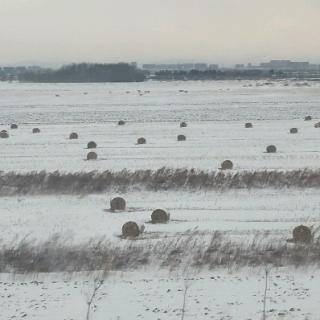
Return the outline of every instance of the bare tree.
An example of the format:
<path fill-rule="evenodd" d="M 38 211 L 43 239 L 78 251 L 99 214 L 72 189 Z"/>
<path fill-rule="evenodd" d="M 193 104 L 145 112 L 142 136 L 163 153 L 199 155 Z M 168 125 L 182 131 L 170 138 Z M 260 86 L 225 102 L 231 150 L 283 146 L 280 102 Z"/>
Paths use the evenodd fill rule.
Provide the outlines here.
<path fill-rule="evenodd" d="M 267 316 L 266 315 L 266 304 L 267 296 L 268 284 L 268 280 L 269 274 L 271 270 L 271 268 L 267 266 L 265 269 L 265 285 L 263 301 L 263 315 L 262 320 L 266 320 Z"/>
<path fill-rule="evenodd" d="M 99 290 L 102 286 L 104 284 L 104 280 L 95 279 L 94 282 L 94 288 L 92 293 L 91 296 L 88 297 L 87 305 L 87 309 L 86 320 L 90 320 L 90 316 L 91 306 Z"/>
<path fill-rule="evenodd" d="M 183 298 L 182 311 L 181 316 L 181 320 L 184 320 L 186 308 L 186 303 L 187 293 L 190 286 L 190 283 L 185 280 L 184 285 L 185 285 Z"/>

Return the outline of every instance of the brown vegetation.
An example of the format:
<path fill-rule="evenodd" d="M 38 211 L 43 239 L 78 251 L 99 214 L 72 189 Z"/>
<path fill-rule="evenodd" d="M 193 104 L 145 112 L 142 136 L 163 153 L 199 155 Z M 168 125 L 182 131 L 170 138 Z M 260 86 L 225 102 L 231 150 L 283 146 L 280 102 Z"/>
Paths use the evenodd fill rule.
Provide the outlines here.
<path fill-rule="evenodd" d="M 310 228 L 303 225 L 301 225 L 296 227 L 295 227 L 293 231 L 293 241 L 295 242 L 306 243 L 310 243 L 312 240 L 312 233 Z"/>
<path fill-rule="evenodd" d="M 130 221 L 128 222 L 126 222 L 122 227 L 122 234 L 123 238 L 134 238 L 139 236 L 140 232 L 140 230 L 138 224 L 134 222 Z"/>
<path fill-rule="evenodd" d="M 137 144 L 146 144 L 146 139 L 143 137 L 141 137 L 137 139 Z"/>
<path fill-rule="evenodd" d="M 184 135 L 178 135 L 177 138 L 178 141 L 186 141 L 186 136 Z"/>
<path fill-rule="evenodd" d="M 297 134 L 298 133 L 298 129 L 296 128 L 291 128 L 290 130 L 290 134 Z"/>
<path fill-rule="evenodd" d="M 94 152 L 89 152 L 87 155 L 87 160 L 97 160 L 98 157 L 96 153 Z"/>
<path fill-rule="evenodd" d="M 70 272 L 105 270 L 131 270 L 150 265 L 155 265 L 172 270 L 188 265 L 197 268 L 207 268 L 212 269 L 221 267 L 234 268 L 264 266 L 268 265 L 276 267 L 291 266 L 297 267 L 320 266 L 320 243 L 318 239 L 309 243 L 289 244 L 283 239 L 265 241 L 265 234 L 258 235 L 250 242 L 246 241 L 232 240 L 218 231 L 214 231 L 208 238 L 196 231 L 183 233 L 171 240 L 161 238 L 151 241 L 123 243 L 118 244 L 101 239 L 92 240 L 83 244 L 68 244 L 65 239 L 53 238 L 44 243 L 29 242 L 25 239 L 18 244 L 0 246 L 0 273 Z M 138 226 L 134 221 L 123 227 L 123 236 L 135 238 L 141 233 Z"/>
<path fill-rule="evenodd" d="M 132 171 L 124 170 L 116 172 L 110 171 L 99 172 L 95 171 L 89 172 L 60 173 L 59 171 L 53 172 L 47 172 L 43 171 L 39 172 L 22 173 L 10 172 L 0 172 L 0 196 L 6 196 L 22 194 L 79 194 L 102 193 L 108 191 L 124 192 L 128 189 L 134 188 L 157 191 L 158 190 L 216 190 L 239 189 L 266 188 L 320 188 L 320 170 L 297 170 L 279 171 L 275 170 L 253 171 L 206 171 L 190 169 L 171 169 L 165 167 L 154 171 L 150 170 L 142 170 Z"/>
<path fill-rule="evenodd" d="M 117 198 L 113 198 L 110 202 L 110 207 L 111 211 L 124 211 L 126 208 L 126 203 L 125 199 L 124 199 L 120 197 L 115 197 Z"/>
<path fill-rule="evenodd" d="M 231 170 L 233 167 L 233 165 L 232 161 L 228 160 L 226 160 L 222 162 L 221 166 L 221 170 Z"/>
<path fill-rule="evenodd" d="M 276 153 L 277 151 L 277 150 L 276 146 L 272 145 L 268 145 L 270 146 L 267 146 L 266 151 L 268 153 Z"/>
<path fill-rule="evenodd" d="M 180 125 L 181 128 L 187 127 L 187 123 L 185 122 L 181 122 Z"/>
<path fill-rule="evenodd" d="M 69 136 L 69 139 L 72 140 L 74 139 L 78 139 L 78 134 L 76 132 L 72 132 Z"/>
<path fill-rule="evenodd" d="M 4 130 L 0 132 L 0 138 L 7 139 L 5 138 L 9 138 L 9 134 Z"/>
<path fill-rule="evenodd" d="M 166 223 L 168 222 L 170 218 L 170 214 L 165 211 L 161 209 L 157 209 L 153 211 L 151 215 L 151 219 L 152 223 L 156 224 L 157 223 Z"/>
<path fill-rule="evenodd" d="M 90 141 L 89 143 L 88 141 L 87 148 L 89 149 L 93 149 L 97 147 L 97 145 L 94 141 Z"/>

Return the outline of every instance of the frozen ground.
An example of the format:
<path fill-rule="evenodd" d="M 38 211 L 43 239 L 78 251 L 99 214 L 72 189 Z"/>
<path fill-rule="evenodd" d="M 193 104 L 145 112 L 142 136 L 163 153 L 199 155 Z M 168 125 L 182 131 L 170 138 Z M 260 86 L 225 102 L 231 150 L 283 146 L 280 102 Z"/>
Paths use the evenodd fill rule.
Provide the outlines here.
<path fill-rule="evenodd" d="M 122 84 L 30 84 L 0 83 L 0 130 L 7 128 L 10 139 L 1 139 L 0 171 L 76 171 L 138 169 L 157 169 L 161 167 L 184 167 L 215 170 L 224 159 L 231 159 L 235 165 L 235 170 L 319 168 L 320 152 L 320 132 L 312 126 L 320 117 L 320 84 L 312 81 L 306 86 L 298 86 L 296 82 L 287 83 L 283 81 L 261 86 L 255 82 L 242 81 L 222 82 L 190 82 Z M 300 224 L 319 227 L 319 189 L 282 189 L 210 191 L 188 192 L 184 191 L 156 192 L 140 191 L 136 189 L 120 195 L 127 199 L 128 211 L 121 213 L 108 212 L 109 201 L 115 194 L 76 196 L 21 196 L 0 198 L 0 233 L 1 245 L 16 244 L 23 239 L 41 242 L 57 234 L 70 243 L 86 243 L 89 239 L 104 237 L 116 243 L 128 243 L 119 239 L 122 224 L 130 219 L 145 224 L 146 230 L 141 242 L 178 237 L 196 229 L 208 235 L 217 229 L 234 239 L 246 241 L 257 234 L 283 240 L 291 237 L 292 228 Z M 91 320 L 116 320 L 141 319 L 154 320 L 181 319 L 181 308 L 185 283 L 189 285 L 185 319 L 253 320 L 261 319 L 262 301 L 264 286 L 263 271 L 256 269 L 230 273 L 226 270 L 187 275 L 177 272 L 167 275 L 164 270 L 142 270 L 109 275 L 98 296 L 97 308 Z M 57 273 L 22 277 L 2 274 L 0 281 L 0 319 L 71 320 L 85 319 L 87 295 L 92 291 L 93 281 L 90 275 L 74 275 L 70 278 Z M 267 303 L 268 319 L 286 319 L 317 320 L 320 298 L 320 273 L 311 269 L 301 271 L 283 268 L 271 270 Z M 153 225 L 149 223 L 151 212 L 158 207 L 170 211 L 172 220 L 166 225 Z M 86 145 L 91 139 L 97 142 L 98 161 L 84 161 L 87 153 Z M 265 146 L 275 144 L 278 148 L 278 154 L 264 154 Z M 147 144 L 143 146 L 134 145 L 139 136 L 147 138 Z M 79 139 L 70 141 L 67 136 L 74 131 L 79 132 Z M 176 136 L 182 133 L 188 137 L 186 142 L 176 142 Z M 298 127 L 298 135 L 289 135 L 290 127 Z M 181 120 L 188 121 L 188 128 L 178 128 Z M 253 122 L 253 129 L 244 129 L 244 122 Z M 41 134 L 31 134 L 32 127 L 40 127 Z M 8 130 L 11 123 L 18 123 L 18 130 Z M 302 119 L 309 114 L 313 116 L 313 121 L 306 122 Z M 119 119 L 127 121 L 125 126 L 116 125 Z M 185 282 L 184 277 L 194 279 Z"/>
<path fill-rule="evenodd" d="M 109 275 L 96 297 L 93 304 L 98 307 L 92 309 L 92 320 L 119 320 L 138 319 L 157 320 L 180 319 L 184 293 L 187 285 L 188 289 L 186 296 L 185 319 L 250 320 L 262 319 L 263 301 L 265 282 L 263 271 L 244 270 L 240 272 L 214 271 L 191 275 L 157 273 L 148 271 Z M 0 285 L 0 320 L 19 319 L 54 320 L 60 319 L 71 320 L 85 319 L 88 298 L 93 290 L 93 278 L 74 274 L 71 278 L 53 274 L 36 277 L 13 277 L 2 275 Z M 282 270 L 271 270 L 268 283 L 266 311 L 268 319 L 282 319 L 317 320 L 320 300 L 320 275 L 318 270 L 309 270 L 304 272 L 297 270 L 284 269 Z"/>
<path fill-rule="evenodd" d="M 320 160 L 320 140 L 319 131 L 312 126 L 320 117 L 319 101 L 320 87 L 319 83 L 311 83 L 309 87 L 284 86 L 280 81 L 271 86 L 255 87 L 243 87 L 256 82 L 190 82 L 127 84 L 92 84 L 88 85 L 62 84 L 0 84 L 0 129 L 8 129 L 10 123 L 18 123 L 19 129 L 9 131 L 10 139 L 0 139 L 1 150 L 0 167 L 2 171 L 62 170 L 67 172 L 74 171 L 137 169 L 157 169 L 164 166 L 171 167 L 183 167 L 216 170 L 224 159 L 230 159 L 235 163 L 235 170 L 313 168 L 317 168 Z M 97 141 L 98 147 L 97 152 L 99 157 L 97 161 L 84 161 L 88 152 L 86 145 L 91 140 Z M 278 153 L 272 155 L 263 153 L 268 144 L 275 144 L 278 148 Z M 142 146 L 135 145 L 137 138 L 142 136 L 147 139 L 147 144 Z M 69 134 L 74 131 L 79 134 L 79 140 L 68 140 Z M 187 142 L 177 142 L 177 134 L 186 134 Z M 248 121 L 253 122 L 254 129 L 245 129 L 243 124 Z M 300 132 L 295 135 L 289 134 L 290 127 L 297 127 Z M 188 122 L 188 128 L 179 128 L 180 119 Z M 315 117 L 313 121 L 305 122 L 303 117 L 309 114 Z M 31 134 L 32 127 L 40 127 L 41 134 Z M 121 119 L 128 121 L 125 126 L 118 126 L 117 121 Z M 139 89 L 151 92 L 141 95 L 137 94 Z M 179 92 L 180 89 L 187 89 L 188 93 Z"/>
<path fill-rule="evenodd" d="M 209 234 L 215 230 L 221 231 L 233 237 L 246 237 L 266 233 L 273 237 L 284 239 L 290 238 L 293 227 L 300 224 L 313 225 L 318 226 L 320 221 L 319 205 L 320 201 L 320 191 L 315 189 L 301 190 L 235 190 L 220 192 L 209 191 L 193 192 L 155 192 L 135 191 L 120 195 L 126 199 L 128 208 L 125 212 L 118 212 L 114 213 L 109 211 L 109 200 L 116 194 L 90 195 L 82 197 L 72 196 L 49 196 L 13 197 L 1 198 L 0 207 L 1 216 L 0 227 L 1 240 L 8 243 L 26 238 L 44 241 L 56 234 L 58 234 L 72 242 L 85 242 L 92 238 L 105 237 L 113 241 L 120 241 L 121 227 L 126 221 L 134 221 L 146 225 L 144 240 L 178 237 L 190 230 L 196 229 Z M 171 213 L 171 222 L 167 224 L 154 225 L 149 223 L 152 211 L 158 208 L 164 208 Z"/>

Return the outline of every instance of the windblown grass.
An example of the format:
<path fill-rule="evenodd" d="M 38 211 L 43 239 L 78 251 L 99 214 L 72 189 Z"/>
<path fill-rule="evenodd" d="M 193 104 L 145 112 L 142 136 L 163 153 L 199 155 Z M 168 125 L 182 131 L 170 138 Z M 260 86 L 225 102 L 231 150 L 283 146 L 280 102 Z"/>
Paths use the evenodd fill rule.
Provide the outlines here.
<path fill-rule="evenodd" d="M 271 240 L 267 242 L 262 241 L 263 236 L 258 237 L 249 243 L 245 242 L 240 243 L 231 240 L 226 236 L 217 231 L 212 234 L 210 239 L 205 239 L 200 233 L 193 233 L 185 234 L 174 240 L 162 239 L 155 242 L 149 241 L 126 241 L 116 244 L 106 240 L 98 240 L 83 244 L 66 244 L 64 240 L 56 237 L 41 244 L 36 244 L 25 240 L 15 245 L 5 245 L 0 248 L 0 272 L 15 273 L 62 272 L 126 270 L 132 270 L 148 266 L 154 266 L 174 270 L 188 266 L 196 269 L 205 268 L 213 269 L 220 267 L 235 268 L 248 267 L 256 267 L 270 265 L 277 267 L 282 266 L 293 266 L 298 267 L 314 265 L 320 266 L 320 244 L 318 240 L 308 245 L 301 245 Z"/>
<path fill-rule="evenodd" d="M 120 190 L 124 191 L 131 188 L 142 188 L 146 190 L 161 190 L 190 189 L 208 189 L 221 190 L 225 189 L 256 188 L 283 188 L 287 187 L 304 188 L 320 188 L 320 170 L 311 170 L 307 169 L 303 170 L 281 171 L 232 171 L 228 172 L 222 171 L 204 171 L 192 169 L 172 169 L 164 167 L 158 170 L 141 170 L 133 171 L 123 170 L 118 172 L 108 171 L 100 172 L 94 171 L 90 172 L 66 173 L 61 173 L 58 171 L 50 173 L 43 171 L 39 172 L 21 173 L 12 172 L 6 173 L 0 173 L 0 196 L 27 194 L 81 194 L 100 193 L 110 190 Z"/>

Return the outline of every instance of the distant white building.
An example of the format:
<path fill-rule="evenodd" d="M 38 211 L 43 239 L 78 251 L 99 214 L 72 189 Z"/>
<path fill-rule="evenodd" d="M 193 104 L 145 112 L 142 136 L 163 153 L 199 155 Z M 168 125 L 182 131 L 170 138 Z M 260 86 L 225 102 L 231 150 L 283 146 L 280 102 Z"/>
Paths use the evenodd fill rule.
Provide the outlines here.
<path fill-rule="evenodd" d="M 272 60 L 269 62 L 260 64 L 260 67 L 265 69 L 284 70 L 304 70 L 308 69 L 310 65 L 309 62 L 294 62 L 290 60 Z"/>
<path fill-rule="evenodd" d="M 218 70 L 219 69 L 219 65 L 217 64 L 210 64 L 208 68 L 210 70 Z"/>
<path fill-rule="evenodd" d="M 167 71 L 187 71 L 195 70 L 204 71 L 209 69 L 208 65 L 205 63 L 188 63 L 184 64 L 143 64 L 142 68 L 145 70 L 152 72 Z M 215 65 L 213 65 L 217 67 L 219 66 Z"/>

